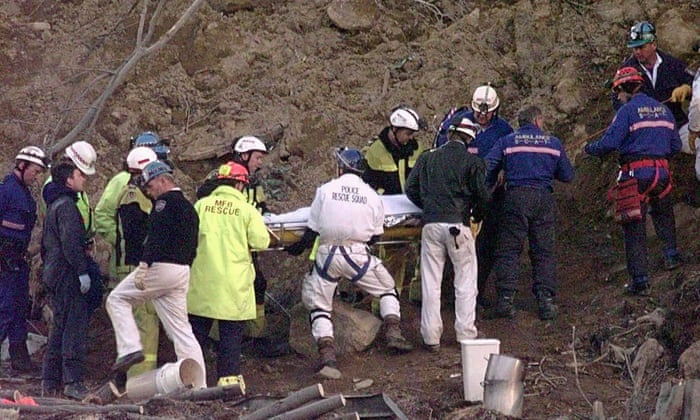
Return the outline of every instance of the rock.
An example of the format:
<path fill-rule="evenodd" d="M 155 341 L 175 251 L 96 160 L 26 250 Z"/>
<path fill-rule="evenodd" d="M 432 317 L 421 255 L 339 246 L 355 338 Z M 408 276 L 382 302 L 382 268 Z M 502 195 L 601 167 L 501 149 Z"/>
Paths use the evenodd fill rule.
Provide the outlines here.
<path fill-rule="evenodd" d="M 657 328 L 661 327 L 665 321 L 666 315 L 665 311 L 661 308 L 657 308 L 651 313 L 640 317 L 635 320 L 638 324 L 640 323 L 649 322 L 653 324 Z"/>
<path fill-rule="evenodd" d="M 381 321 L 370 313 L 364 310 L 354 309 L 350 305 L 335 299 L 332 317 L 334 328 L 336 355 L 352 352 L 360 352 L 366 350 L 374 341 L 381 326 Z M 292 318 L 290 328 L 289 343 L 294 351 L 312 358 L 316 358 L 318 353 L 316 345 L 311 334 L 307 309 L 301 304 L 297 304 L 291 311 Z"/>
<path fill-rule="evenodd" d="M 28 24 L 29 28 L 35 31 L 47 31 L 51 29 L 51 24 L 47 22 L 32 22 Z"/>
<path fill-rule="evenodd" d="M 682 353 L 678 361 L 679 369 L 682 377 L 686 379 L 700 379 L 700 341 L 696 341 Z"/>
<path fill-rule="evenodd" d="M 353 389 L 357 391 L 371 387 L 373 384 L 373 380 L 371 379 L 366 379 L 362 380 L 354 381 Z"/>
<path fill-rule="evenodd" d="M 690 53 L 693 45 L 697 38 L 697 26 L 686 21 L 679 11 L 671 9 L 658 18 L 656 24 L 659 48 L 675 56 L 678 56 Z"/>
<path fill-rule="evenodd" d="M 374 0 L 334 0 L 328 6 L 326 10 L 328 16 L 335 26 L 347 31 L 362 31 L 370 29 L 374 24 L 379 12 L 376 4 Z"/>
<path fill-rule="evenodd" d="M 659 360 L 665 351 L 664 347 L 655 339 L 649 338 L 641 345 L 637 352 L 637 354 L 632 364 L 632 369 L 635 373 L 637 380 L 647 371 L 653 370 L 657 360 Z"/>
<path fill-rule="evenodd" d="M 582 84 L 578 80 L 576 76 L 578 64 L 578 59 L 571 57 L 561 64 L 561 70 L 555 80 L 559 80 L 554 89 L 554 95 L 555 104 L 558 110 L 565 113 L 573 113 L 582 110 L 584 106 L 585 99 L 581 89 Z"/>

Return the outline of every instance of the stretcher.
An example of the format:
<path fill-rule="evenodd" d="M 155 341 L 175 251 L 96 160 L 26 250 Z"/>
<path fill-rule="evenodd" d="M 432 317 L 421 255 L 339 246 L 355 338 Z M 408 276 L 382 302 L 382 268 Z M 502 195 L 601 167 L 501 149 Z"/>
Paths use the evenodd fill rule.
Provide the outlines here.
<path fill-rule="evenodd" d="M 384 225 L 384 232 L 378 243 L 382 244 L 415 242 L 420 240 L 421 230 L 421 209 L 415 206 L 405 195 L 381 195 L 385 212 Z M 278 214 L 264 214 L 264 220 L 270 235 L 270 244 L 268 249 L 278 249 L 296 242 L 304 235 L 311 207 L 303 207 L 288 213 Z M 348 223 L 353 223 L 349 219 Z"/>

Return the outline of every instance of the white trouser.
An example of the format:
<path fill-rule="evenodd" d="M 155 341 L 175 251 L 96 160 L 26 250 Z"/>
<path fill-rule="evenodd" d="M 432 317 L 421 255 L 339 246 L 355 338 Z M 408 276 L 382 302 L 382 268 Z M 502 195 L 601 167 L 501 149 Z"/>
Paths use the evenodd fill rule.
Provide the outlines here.
<path fill-rule="evenodd" d="M 206 368 L 201 348 L 192 331 L 192 327 L 188 320 L 186 299 L 189 285 L 190 267 L 186 265 L 182 265 L 166 263 L 155 263 L 148 269 L 145 281 L 145 290 L 138 290 L 134 284 L 136 269 L 122 280 L 107 298 L 106 307 L 114 328 L 118 353 L 119 357 L 142 350 L 139 332 L 132 311 L 132 307 L 146 302 L 151 301 L 168 336 L 172 340 L 178 360 L 189 358 L 200 364 L 203 373 L 202 378 L 206 378 Z M 205 388 L 206 380 L 196 387 Z"/>
<path fill-rule="evenodd" d="M 477 263 L 474 238 L 469 227 L 462 224 L 434 223 L 428 223 L 422 229 L 421 252 L 422 303 L 420 331 L 425 345 L 438 345 L 444 328 L 441 316 L 441 284 L 446 258 L 450 258 L 454 267 L 455 310 L 455 329 L 457 341 L 476 338 L 475 313 L 477 290 Z M 460 230 L 458 236 L 452 236 L 449 231 L 451 226 Z"/>
<path fill-rule="evenodd" d="M 361 267 L 369 260 L 369 266 L 365 274 L 353 283 L 372 296 L 380 297 L 380 314 L 383 319 L 389 315 L 395 315 L 400 317 L 400 304 L 396 294 L 394 280 L 379 259 L 368 252 L 367 246 L 363 243 L 358 243 L 348 246 L 344 246 L 345 251 L 356 266 Z M 338 283 L 324 278 L 319 274 L 318 269 L 314 268 L 313 272 L 304 278 L 302 285 L 302 301 L 307 309 L 311 311 L 312 334 L 315 340 L 324 337 L 333 337 L 333 326 L 330 318 L 333 307 L 333 297 Z M 331 245 L 323 244 L 318 247 L 315 264 L 319 267 L 324 267 L 329 257 L 331 259 L 326 270 L 327 276 L 337 279 L 351 279 L 357 275 L 357 269 L 351 265 L 341 253 L 339 248 L 331 255 Z"/>
<path fill-rule="evenodd" d="M 695 160 L 694 167 L 696 178 L 700 182 L 700 139 L 696 140 L 695 150 L 690 151 L 690 146 L 688 142 L 688 129 L 689 131 L 688 123 L 680 127 L 679 132 L 682 144 L 682 148 L 681 150 L 683 153 L 695 155 Z"/>

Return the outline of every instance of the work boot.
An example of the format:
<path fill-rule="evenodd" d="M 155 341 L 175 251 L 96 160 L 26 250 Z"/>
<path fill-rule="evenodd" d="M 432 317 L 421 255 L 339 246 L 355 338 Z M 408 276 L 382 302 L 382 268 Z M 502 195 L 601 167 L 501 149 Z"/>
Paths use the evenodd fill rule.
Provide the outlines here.
<path fill-rule="evenodd" d="M 400 318 L 395 315 L 389 315 L 385 317 L 384 324 L 386 328 L 385 335 L 388 348 L 401 352 L 409 352 L 414 349 L 413 345 L 404 337 L 402 335 L 400 328 Z"/>
<path fill-rule="evenodd" d="M 82 382 L 74 382 L 65 385 L 64 390 L 64 396 L 77 400 L 81 401 L 87 397 L 89 393 L 89 391 Z"/>
<path fill-rule="evenodd" d="M 233 386 L 237 385 L 240 389 L 242 395 L 245 395 L 245 384 L 243 376 L 239 374 L 240 375 L 233 375 L 219 378 L 216 386 L 222 387 Z"/>
<path fill-rule="evenodd" d="M 499 292 L 498 300 L 494 312 L 494 318 L 506 318 L 513 319 L 516 314 L 516 310 L 514 304 L 514 292 Z"/>
<path fill-rule="evenodd" d="M 316 373 L 321 377 L 329 379 L 340 379 L 342 375 L 338 369 L 334 346 L 334 341 L 333 337 L 321 337 L 317 342 L 321 365 L 321 369 Z"/>
<path fill-rule="evenodd" d="M 9 353 L 11 360 L 11 366 L 12 370 L 19 373 L 36 374 L 40 374 L 40 369 L 35 365 L 32 362 L 27 349 L 26 342 L 9 343 Z"/>
<path fill-rule="evenodd" d="M 640 282 L 636 282 L 634 281 L 624 286 L 624 294 L 631 296 L 636 296 L 643 297 L 650 296 L 650 287 L 648 281 Z"/>
<path fill-rule="evenodd" d="M 541 320 L 552 320 L 556 318 L 558 310 L 557 306 L 554 302 L 553 295 L 550 291 L 545 290 L 541 290 L 537 292 L 538 311 L 538 315 Z"/>

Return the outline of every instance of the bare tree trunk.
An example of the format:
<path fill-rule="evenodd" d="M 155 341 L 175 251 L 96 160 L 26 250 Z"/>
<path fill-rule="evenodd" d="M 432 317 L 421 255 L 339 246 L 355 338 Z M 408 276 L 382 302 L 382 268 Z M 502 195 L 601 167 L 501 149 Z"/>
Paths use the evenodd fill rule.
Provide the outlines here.
<path fill-rule="evenodd" d="M 90 106 L 82 117 L 63 138 L 50 142 L 49 153 L 53 157 L 74 141 L 88 127 L 93 128 L 107 101 L 118 87 L 122 84 L 131 71 L 142 58 L 156 53 L 172 39 L 175 35 L 198 10 L 206 0 L 195 0 L 168 31 L 150 46 L 144 45 L 150 41 L 165 0 L 160 0 L 149 20 L 148 29 L 144 37 L 143 33 L 148 9 L 149 0 L 143 0 L 143 4 L 138 29 L 136 46 L 125 62 L 117 69 L 102 93 Z"/>

